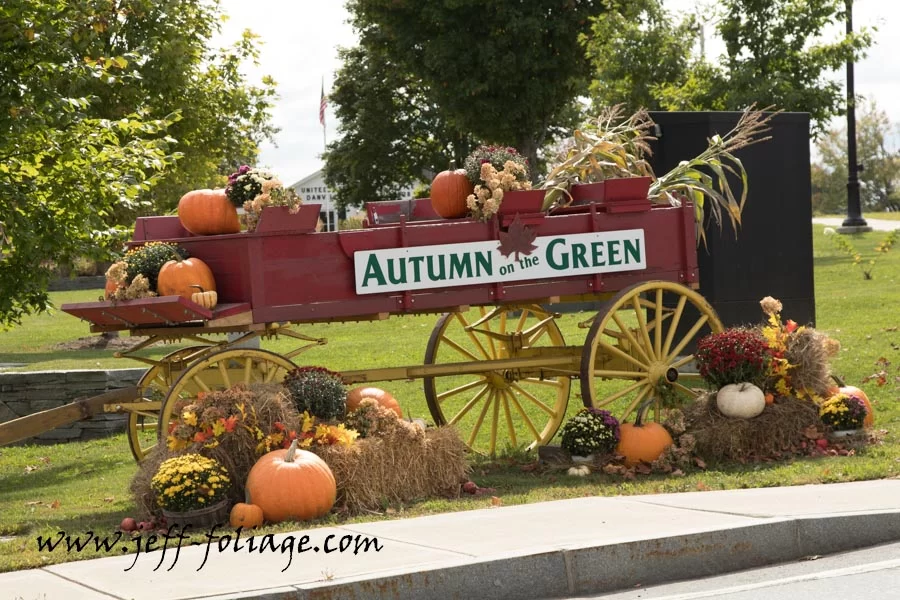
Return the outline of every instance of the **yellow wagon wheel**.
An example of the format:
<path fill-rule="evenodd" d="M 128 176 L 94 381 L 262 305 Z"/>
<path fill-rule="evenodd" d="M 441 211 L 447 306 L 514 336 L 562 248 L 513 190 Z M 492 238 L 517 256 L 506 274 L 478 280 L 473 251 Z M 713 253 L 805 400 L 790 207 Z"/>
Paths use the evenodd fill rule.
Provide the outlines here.
<path fill-rule="evenodd" d="M 634 285 L 620 291 L 603 305 L 593 321 L 583 347 L 580 377 L 584 405 L 610 410 L 621 420 L 627 418 L 645 398 L 656 398 L 657 417 L 661 401 L 697 397 L 695 389 L 702 382 L 694 370 L 693 354 L 683 354 L 691 343 L 710 333 L 722 331 L 722 325 L 714 310 L 704 298 L 694 290 L 673 282 L 653 281 Z"/>
<path fill-rule="evenodd" d="M 160 411 L 159 421 L 167 426 L 158 428 L 158 438 L 160 443 L 165 444 L 169 426 L 173 422 L 176 405 L 181 401 L 189 401 L 200 393 L 227 389 L 239 383 L 280 383 L 285 375 L 296 367 L 293 362 L 281 355 L 267 350 L 239 348 L 220 351 L 194 362 L 178 376 L 170 388 Z"/>
<path fill-rule="evenodd" d="M 424 390 L 429 410 L 437 425 L 456 425 L 470 449 L 494 455 L 503 446 L 529 448 L 546 443 L 554 436 L 565 416 L 570 388 L 569 376 L 541 372 L 537 366 L 526 369 L 502 369 L 483 373 L 424 378 Z M 552 315 L 536 304 L 519 307 L 474 308 L 464 313 L 447 313 L 439 319 L 430 337 L 424 361 L 426 365 L 506 359 L 532 356 L 542 348 L 565 346 L 563 336 Z"/>
<path fill-rule="evenodd" d="M 207 346 L 191 346 L 174 351 L 162 358 L 159 363 L 148 369 L 137 383 L 142 395 L 135 401 L 154 403 L 152 408 L 145 410 L 132 410 L 128 412 L 127 435 L 130 448 L 136 461 L 141 462 L 150 451 L 156 446 L 157 440 L 156 432 L 159 418 L 159 408 L 171 385 L 184 369 L 186 365 L 183 360 L 202 350 Z"/>

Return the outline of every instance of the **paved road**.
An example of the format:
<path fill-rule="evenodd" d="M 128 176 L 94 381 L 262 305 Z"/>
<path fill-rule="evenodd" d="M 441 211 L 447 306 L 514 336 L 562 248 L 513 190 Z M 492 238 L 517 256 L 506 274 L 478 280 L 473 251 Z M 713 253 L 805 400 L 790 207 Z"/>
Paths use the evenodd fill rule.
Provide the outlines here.
<path fill-rule="evenodd" d="M 869 598 L 881 600 L 900 600 L 900 542 L 856 551 L 720 576 L 657 586 L 598 596 L 581 597 L 609 600 L 693 600 L 697 599 L 718 600 L 791 600 L 813 598 L 820 600 L 839 600 Z"/>
<path fill-rule="evenodd" d="M 875 231 L 891 231 L 895 229 L 900 229 L 900 220 L 872 219 L 866 219 L 868 225 Z M 813 223 L 819 224 L 831 227 L 839 227 L 842 225 L 844 218 L 826 217 L 817 217 L 813 219 Z"/>

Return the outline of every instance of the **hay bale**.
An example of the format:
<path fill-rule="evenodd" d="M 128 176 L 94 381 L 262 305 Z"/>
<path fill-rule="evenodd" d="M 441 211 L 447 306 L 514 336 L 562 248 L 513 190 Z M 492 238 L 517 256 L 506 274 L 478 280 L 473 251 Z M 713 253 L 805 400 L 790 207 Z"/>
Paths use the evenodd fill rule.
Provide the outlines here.
<path fill-rule="evenodd" d="M 790 373 L 791 385 L 796 389 L 801 390 L 805 389 L 813 392 L 819 396 L 826 397 L 831 384 L 829 373 L 828 337 L 812 328 L 805 328 L 791 335 L 788 341 L 785 357 L 792 366 Z"/>
<path fill-rule="evenodd" d="M 685 433 L 695 438 L 695 453 L 707 460 L 732 460 L 745 461 L 780 456 L 790 451 L 805 438 L 805 431 L 812 427 L 818 430 L 823 430 L 816 406 L 811 402 L 789 397 L 778 397 L 774 404 L 767 405 L 762 414 L 751 419 L 737 419 L 724 416 L 717 408 L 714 393 L 702 396 L 693 404 L 684 409 Z"/>
<path fill-rule="evenodd" d="M 454 495 L 458 493 L 460 483 L 466 480 L 469 469 L 467 461 L 467 448 L 453 427 L 443 427 L 422 431 L 417 435 L 410 435 L 406 429 L 399 428 L 382 437 L 371 437 L 357 440 L 352 446 L 317 446 L 310 449 L 324 460 L 334 473 L 337 484 L 337 504 L 345 506 L 352 513 L 382 509 L 387 506 L 429 497 Z"/>
<path fill-rule="evenodd" d="M 260 441 L 253 426 L 267 434 L 273 431 L 276 422 L 282 423 L 289 430 L 299 428 L 299 414 L 280 384 L 252 384 L 248 386 L 238 385 L 228 390 L 210 393 L 206 399 L 216 410 L 237 411 L 237 406 L 242 403 L 249 418 L 245 423 L 251 427 L 238 426 L 232 432 L 219 436 L 219 444 L 211 448 L 204 442 L 193 443 L 177 451 L 170 450 L 163 445 L 158 445 L 142 462 L 130 485 L 130 490 L 135 499 L 139 515 L 146 518 L 159 513 L 159 509 L 149 484 L 162 462 L 169 458 L 187 453 L 197 453 L 217 460 L 227 469 L 233 482 L 228 498 L 233 502 L 243 502 L 245 497 L 245 482 L 250 470 L 262 453 L 258 448 Z"/>

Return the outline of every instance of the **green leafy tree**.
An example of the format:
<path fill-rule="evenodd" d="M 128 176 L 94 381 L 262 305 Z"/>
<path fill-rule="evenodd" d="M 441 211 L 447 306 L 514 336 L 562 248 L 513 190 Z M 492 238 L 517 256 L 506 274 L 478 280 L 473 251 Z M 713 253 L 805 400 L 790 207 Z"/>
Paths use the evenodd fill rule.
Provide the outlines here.
<path fill-rule="evenodd" d="M 106 62 L 112 57 L 124 57 L 128 62 L 122 65 L 115 82 L 90 78 L 79 83 L 78 95 L 96 98 L 89 109 L 91 115 L 102 118 L 117 118 L 140 110 L 156 117 L 178 112 L 182 118 L 168 130 L 182 156 L 153 190 L 141 194 L 138 205 L 118 208 L 114 217 L 116 223 L 130 225 L 138 214 L 159 214 L 173 209 L 181 196 L 190 189 L 222 186 L 226 175 L 241 164 L 255 164 L 259 145 L 277 132 L 271 123 L 272 101 L 275 95 L 275 82 L 266 76 L 259 85 L 251 85 L 241 70 L 242 65 L 258 59 L 257 37 L 248 31 L 228 48 L 216 49 L 210 47 L 210 39 L 218 33 L 224 16 L 218 0 L 123 0 L 83 1 L 75 3 L 82 11 L 73 11 L 71 56 Z"/>
<path fill-rule="evenodd" d="M 479 140 L 516 147 L 536 165 L 539 150 L 549 139 L 553 126 L 559 124 L 575 97 L 587 92 L 590 63 L 576 40 L 590 29 L 589 18 L 603 12 L 602 0 L 495 0 L 488 2 L 476 0 L 352 0 L 347 4 L 352 21 L 364 40 L 371 35 L 383 36 L 386 56 L 424 84 L 429 99 L 453 128 L 470 133 Z"/>
<path fill-rule="evenodd" d="M 429 183 L 436 173 L 447 168 L 450 160 L 455 160 L 459 166 L 474 143 L 470 137 L 454 130 L 441 116 L 421 81 L 388 57 L 377 37 L 370 33 L 360 46 L 338 52 L 344 64 L 337 74 L 329 102 L 334 106 L 339 123 L 339 139 L 329 144 L 325 155 L 324 173 L 327 184 L 335 191 L 338 207 L 359 206 L 368 201 L 397 199 L 401 189 L 420 181 Z"/>
<path fill-rule="evenodd" d="M 860 184 L 860 200 L 863 210 L 878 211 L 900 208 L 900 153 L 889 145 L 889 140 L 900 132 L 896 124 L 892 123 L 886 113 L 878 108 L 874 100 L 863 100 L 857 104 L 857 147 L 858 159 L 864 168 L 859 174 Z M 846 127 L 837 127 L 829 130 L 818 139 L 817 146 L 819 157 L 812 167 L 813 199 L 813 209 L 820 213 L 840 214 L 846 212 L 848 170 Z"/>
<path fill-rule="evenodd" d="M 605 107 L 622 104 L 630 114 L 642 108 L 650 110 L 662 110 L 658 89 L 661 83 L 686 81 L 690 63 L 692 47 L 697 37 L 697 23 L 693 17 L 678 19 L 664 8 L 660 0 L 605 0 L 606 12 L 593 18 L 589 34 L 580 36 L 579 41 L 584 47 L 593 69 L 594 77 L 590 85 L 590 94 L 596 111 Z"/>
<path fill-rule="evenodd" d="M 124 113 L 113 118 L 98 118 L 90 114 L 99 98 L 81 93 L 99 81 L 114 87 L 124 80 L 130 61 L 118 55 L 88 60 L 73 50 L 72 40 L 95 3 L 66 1 L 6 0 L 0 7 L 0 131 L 5 132 L 0 138 L 0 326 L 7 327 L 20 321 L 23 315 L 48 308 L 47 284 L 50 276 L 49 261 L 70 262 L 76 256 L 93 254 L 113 237 L 108 218 L 119 204 L 129 205 L 159 181 L 163 170 L 178 157 L 171 149 L 175 141 L 164 134 L 177 120 L 177 114 L 154 119 L 145 112 Z"/>
<path fill-rule="evenodd" d="M 584 40 L 588 55 L 595 57 L 595 64 L 605 61 L 594 77 L 602 82 L 593 87 L 623 94 L 622 101 L 638 99 L 649 106 L 658 106 L 666 110 L 741 110 L 753 104 L 811 113 L 815 133 L 821 132 L 832 117 L 843 112 L 845 103 L 841 82 L 827 77 L 829 73 L 844 66 L 848 59 L 859 59 L 872 42 L 869 32 L 864 30 L 850 37 L 842 35 L 834 40 L 824 40 L 823 35 L 829 28 L 841 26 L 846 16 L 846 0 L 722 0 L 716 4 L 715 30 L 725 44 L 725 53 L 711 62 L 702 56 L 692 57 L 672 42 L 689 31 L 690 22 L 651 17 L 662 13 L 662 0 L 641 0 L 635 4 L 624 2 L 614 9 L 623 16 L 618 28 L 595 18 L 597 33 Z M 628 27 L 627 17 L 638 6 L 646 27 Z M 632 73 L 641 69 L 650 69 L 656 78 L 652 81 Z M 655 46 L 660 54 L 654 59 L 647 53 Z M 607 92 L 602 99 L 616 99 Z"/>

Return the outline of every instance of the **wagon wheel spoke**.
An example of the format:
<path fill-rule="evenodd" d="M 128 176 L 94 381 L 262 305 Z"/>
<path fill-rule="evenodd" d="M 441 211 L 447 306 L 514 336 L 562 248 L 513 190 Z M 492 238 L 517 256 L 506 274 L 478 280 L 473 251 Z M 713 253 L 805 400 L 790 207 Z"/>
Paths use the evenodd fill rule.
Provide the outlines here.
<path fill-rule="evenodd" d="M 531 384 L 542 385 L 557 388 L 561 388 L 564 384 L 554 379 L 525 378 L 521 381 Z"/>
<path fill-rule="evenodd" d="M 490 320 L 486 320 L 483 324 L 484 328 L 488 333 L 486 336 L 488 340 L 490 348 L 490 358 L 497 358 L 499 355 L 495 343 L 494 337 L 489 334 L 493 332 L 492 331 L 490 325 Z M 483 317 L 485 316 L 486 312 L 484 307 L 480 307 L 481 312 Z"/>
<path fill-rule="evenodd" d="M 514 395 L 510 395 L 510 399 L 531 434 L 536 442 L 540 442 L 541 436 L 534 424 L 524 410 L 518 400 Z"/>
<path fill-rule="evenodd" d="M 461 419 L 474 407 L 484 394 L 488 392 L 490 388 L 486 383 L 483 388 L 461 409 L 448 423 L 448 425 L 454 425 Z"/>
<path fill-rule="evenodd" d="M 639 368 L 645 371 L 649 369 L 648 365 L 642 362 L 636 358 L 624 352 L 618 348 L 604 341 L 600 341 L 599 343 L 603 348 L 606 351 L 614 355 L 635 365 Z"/>
<path fill-rule="evenodd" d="M 549 415 L 551 416 L 555 415 L 553 409 L 542 402 L 533 395 L 518 385 L 513 382 L 510 386 L 532 402 L 536 406 L 542 410 Z"/>
<path fill-rule="evenodd" d="M 517 437 L 510 410 L 508 392 L 504 389 L 502 396 L 504 414 L 507 427 L 507 431 L 513 447 L 518 447 Z"/>
<path fill-rule="evenodd" d="M 672 343 L 687 301 L 687 296 L 681 296 L 673 315 L 662 351 L 662 356 L 669 356 L 669 350 Z"/>
<path fill-rule="evenodd" d="M 649 364 L 651 360 L 650 356 L 645 351 L 641 345 L 634 337 L 630 329 L 623 324 L 620 318 L 617 314 L 613 314 L 613 320 L 618 326 L 624 337 L 629 343 L 631 348 L 635 348 L 641 355 L 644 361 Z"/>
<path fill-rule="evenodd" d="M 219 372 L 221 376 L 226 388 L 230 388 L 231 384 L 227 369 L 223 362 L 219 362 L 218 365 Z"/>
<path fill-rule="evenodd" d="M 502 389 L 494 396 L 493 407 L 493 417 L 491 423 L 491 430 L 490 447 L 489 452 L 492 456 L 496 454 L 497 437 L 497 433 L 499 422 L 500 396 L 502 395 Z"/>
<path fill-rule="evenodd" d="M 486 385 L 483 378 L 482 378 L 441 393 L 437 395 L 438 402 L 441 402 L 448 397 L 464 392 L 480 385 Z"/>
<path fill-rule="evenodd" d="M 601 369 L 595 369 L 593 372 L 595 376 L 613 379 L 641 379 L 647 377 L 647 373 L 638 371 L 625 371 Z"/>
<path fill-rule="evenodd" d="M 656 292 L 654 330 L 654 354 L 657 358 L 662 356 L 662 336 L 663 304 L 663 291 L 660 287 Z"/>
<path fill-rule="evenodd" d="M 690 388 L 689 388 L 682 384 L 677 382 L 673 382 L 669 384 L 669 385 L 687 395 L 691 398 L 695 398 L 699 396 L 698 392 Z"/>
<path fill-rule="evenodd" d="M 637 300 L 637 298 L 632 298 L 632 305 L 634 309 L 634 312 L 638 322 L 638 329 L 640 330 L 643 340 L 644 345 L 643 348 L 652 353 L 653 344 L 651 342 L 645 319 L 644 311 Z"/>
<path fill-rule="evenodd" d="M 466 357 L 473 361 L 477 361 L 482 360 L 464 348 L 456 342 L 446 337 L 442 337 L 442 341 L 461 354 Z"/>
<path fill-rule="evenodd" d="M 631 413 L 635 411 L 637 407 L 651 391 L 651 387 L 647 386 L 642 390 L 637 395 L 631 402 L 627 407 L 622 414 L 621 419 L 622 421 L 632 414 Z"/>
<path fill-rule="evenodd" d="M 464 330 L 470 339 L 477 347 L 481 353 L 484 359 L 488 359 L 492 358 L 485 349 L 475 333 L 469 329 L 469 323 L 465 319 L 461 313 L 455 313 L 455 315 L 462 325 Z M 476 358 L 473 360 L 480 360 Z"/>
<path fill-rule="evenodd" d="M 678 354 L 694 337 L 700 329 L 708 320 L 708 315 L 701 315 L 689 331 L 684 337 L 674 350 L 671 351 L 667 356 L 667 361 L 672 361 Z"/>
<path fill-rule="evenodd" d="M 694 360 L 694 355 L 692 354 L 683 357 L 671 363 L 670 366 L 672 368 L 676 368 L 677 369 L 690 363 Z"/>
<path fill-rule="evenodd" d="M 473 427 L 467 443 L 472 446 L 482 425 L 488 410 L 490 408 L 495 396 L 494 390 L 491 390 Z"/>

